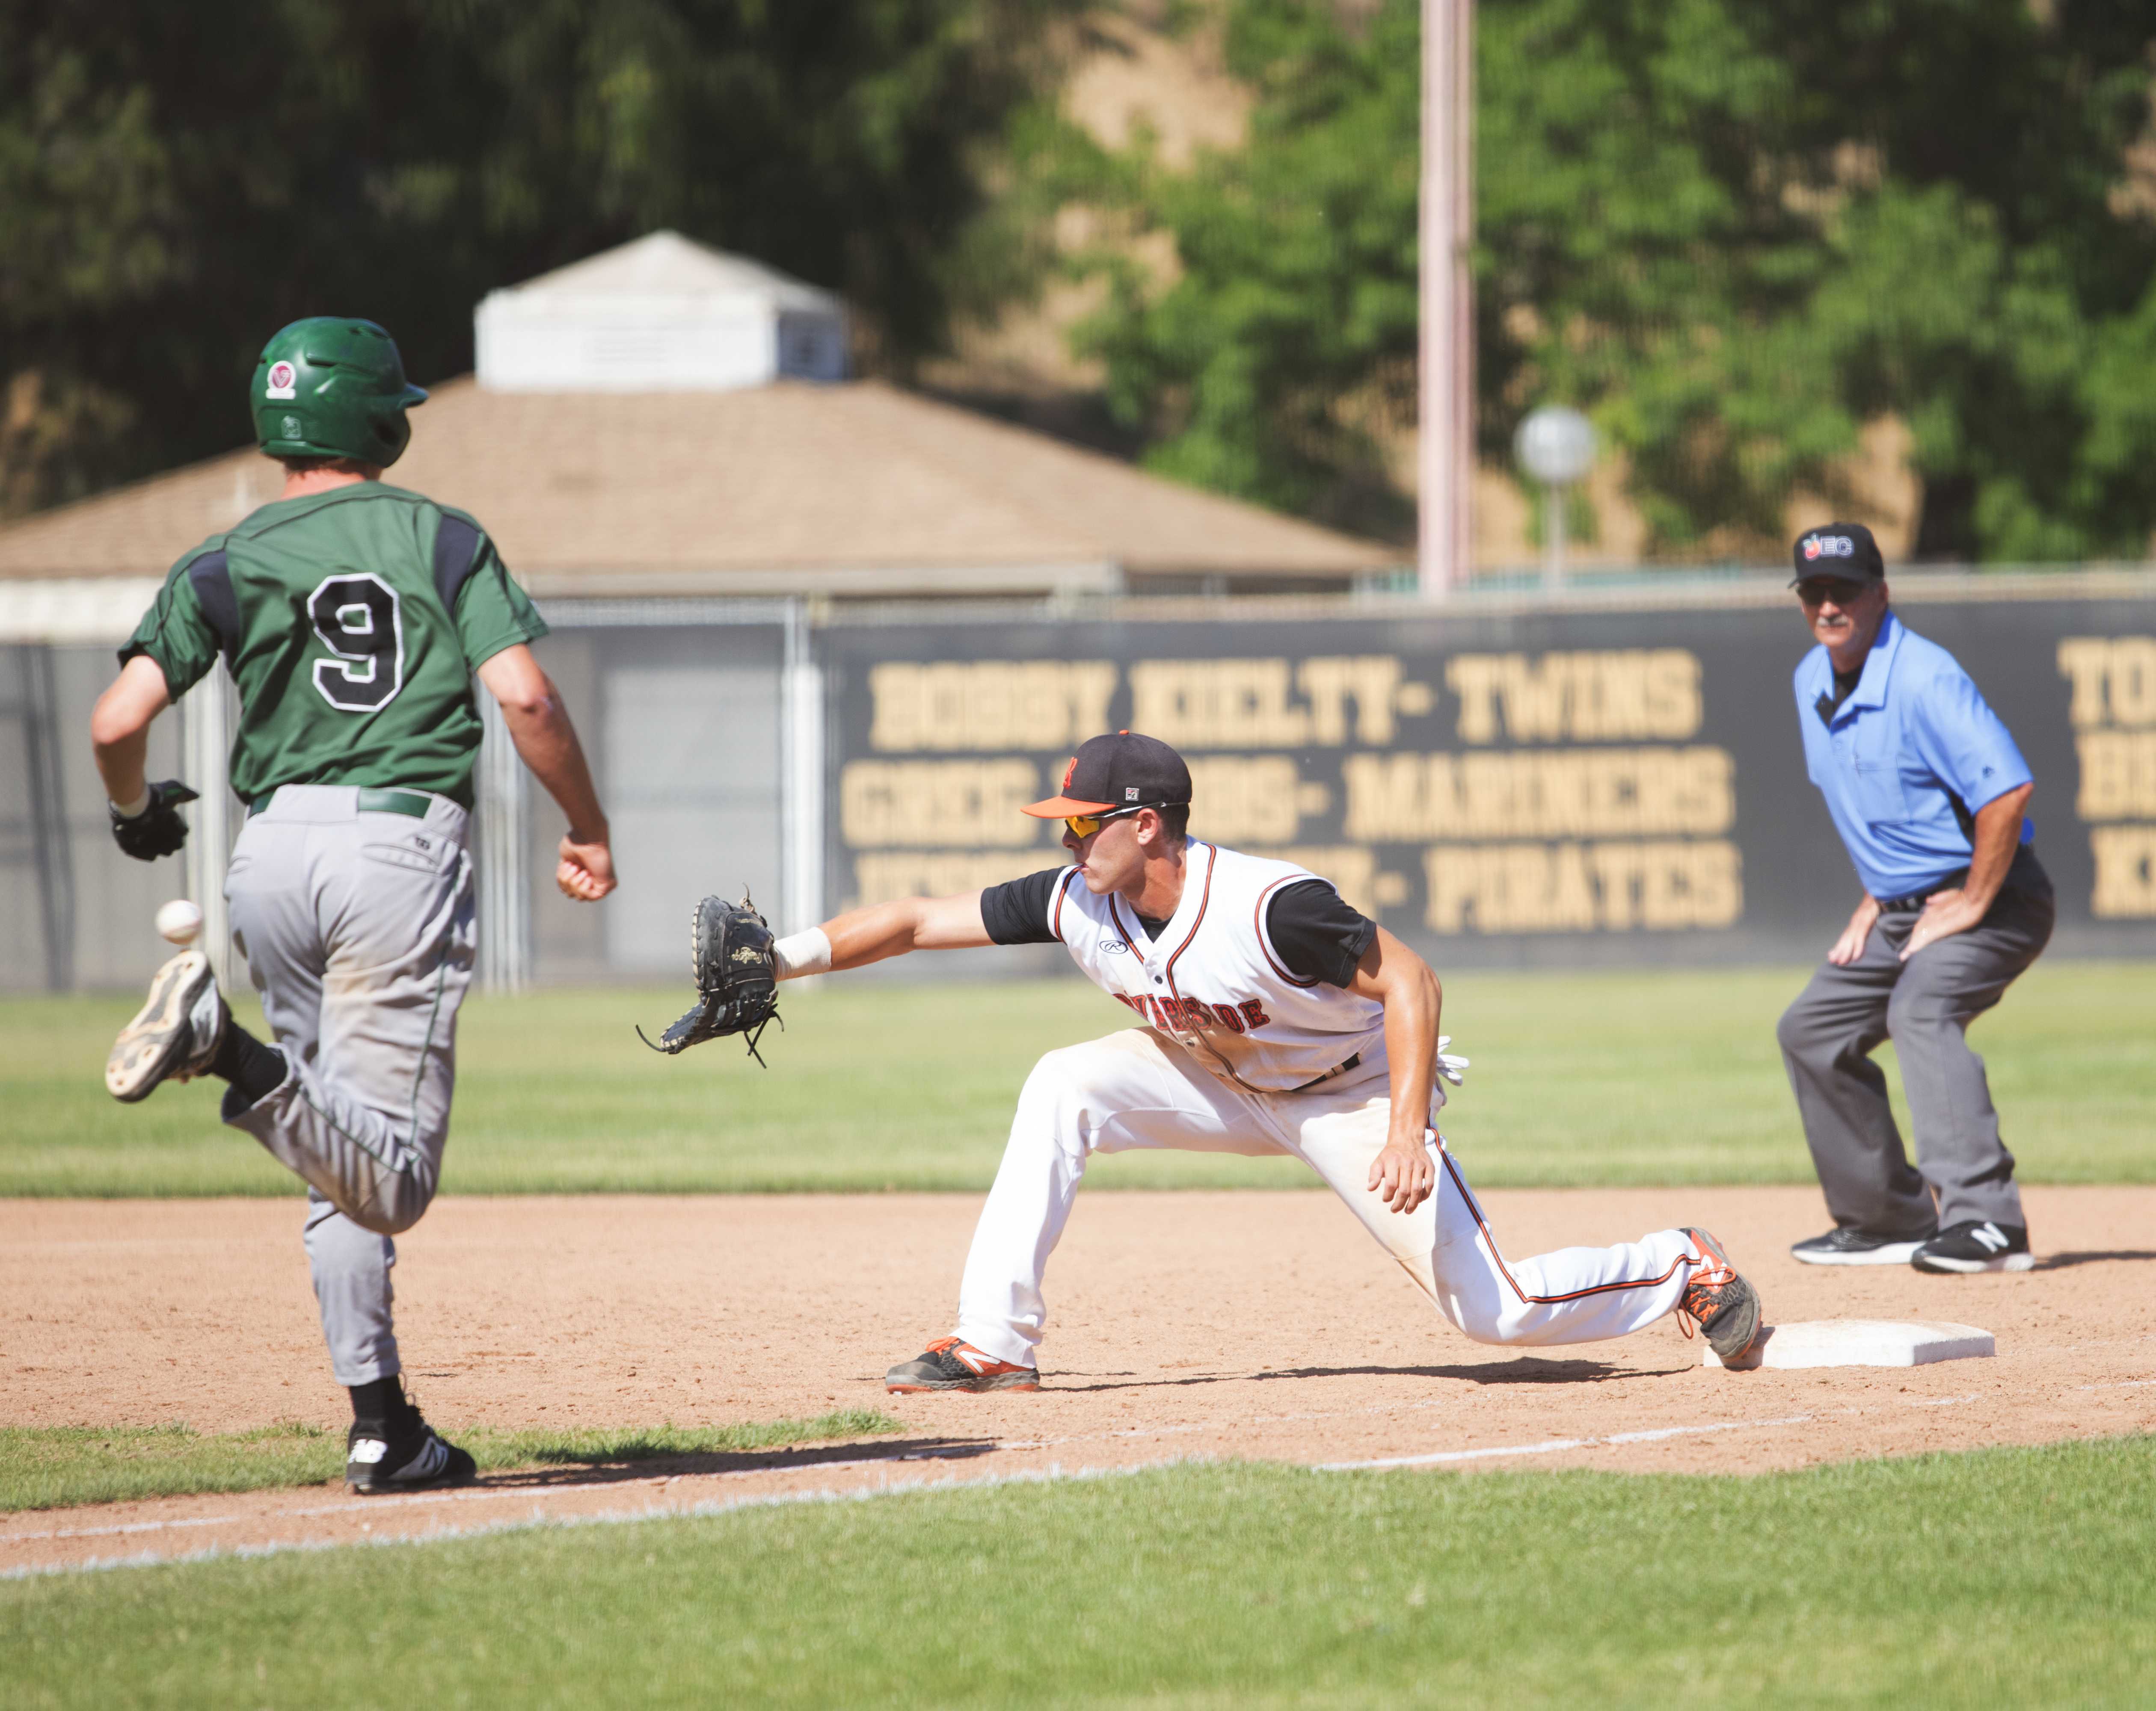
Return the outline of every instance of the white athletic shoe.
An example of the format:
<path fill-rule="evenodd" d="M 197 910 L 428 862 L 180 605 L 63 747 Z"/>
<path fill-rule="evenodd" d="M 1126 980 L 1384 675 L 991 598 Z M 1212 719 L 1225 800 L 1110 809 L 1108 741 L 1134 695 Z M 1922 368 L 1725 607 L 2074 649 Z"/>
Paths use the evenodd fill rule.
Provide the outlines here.
<path fill-rule="evenodd" d="M 108 1059 L 105 1078 L 109 1092 L 121 1102 L 139 1102 L 164 1080 L 184 1080 L 207 1073 L 219 1045 L 228 1013 L 206 956 L 200 950 L 190 949 L 171 959 L 154 976 L 145 1007 L 118 1036 Z"/>
<path fill-rule="evenodd" d="M 1791 1257 L 1807 1264 L 1847 1266 L 1908 1264 L 1929 1237 L 1900 1238 L 1876 1236 L 1852 1227 L 1840 1227 L 1792 1246 Z"/>

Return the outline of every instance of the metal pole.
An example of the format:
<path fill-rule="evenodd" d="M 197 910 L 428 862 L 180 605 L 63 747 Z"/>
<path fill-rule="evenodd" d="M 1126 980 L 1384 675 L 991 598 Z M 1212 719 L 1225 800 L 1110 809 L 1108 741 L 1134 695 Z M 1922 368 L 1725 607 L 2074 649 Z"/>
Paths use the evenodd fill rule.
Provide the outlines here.
<path fill-rule="evenodd" d="M 785 618 L 781 698 L 780 812 L 783 881 L 780 915 L 787 932 L 798 931 L 819 923 L 824 914 L 824 675 L 813 652 L 813 626 L 805 601 L 789 602 Z"/>
<path fill-rule="evenodd" d="M 228 914 L 223 886 L 237 824 L 228 772 L 228 749 L 237 693 L 221 659 L 180 702 L 183 779 L 198 792 L 199 799 L 184 811 L 192 823 L 185 852 L 187 892 L 203 912 L 200 943 L 222 986 L 232 991 L 234 971 Z"/>
<path fill-rule="evenodd" d="M 1440 596 L 1465 582 L 1471 569 L 1471 480 L 1475 464 L 1473 395 L 1473 303 L 1469 261 L 1472 237 L 1472 0 L 1423 0 L 1422 157 L 1419 238 L 1420 310 L 1419 524 L 1419 583 L 1424 595 Z"/>
<path fill-rule="evenodd" d="M 59 701 L 50 645 L 33 643 L 18 648 L 33 851 L 38 882 L 48 990 L 59 993 L 74 986 L 74 891 L 59 729 Z"/>
<path fill-rule="evenodd" d="M 482 720 L 482 740 L 475 771 L 475 832 L 478 924 L 477 970 L 482 989 L 491 993 L 519 994 L 529 988 L 532 971 L 531 888 L 529 868 L 530 794 L 527 776 L 508 731 L 498 703 L 490 693 L 476 694 Z"/>
<path fill-rule="evenodd" d="M 1552 482 L 1544 487 L 1545 587 L 1553 592 L 1561 589 L 1564 583 L 1565 517 L 1567 488 Z"/>

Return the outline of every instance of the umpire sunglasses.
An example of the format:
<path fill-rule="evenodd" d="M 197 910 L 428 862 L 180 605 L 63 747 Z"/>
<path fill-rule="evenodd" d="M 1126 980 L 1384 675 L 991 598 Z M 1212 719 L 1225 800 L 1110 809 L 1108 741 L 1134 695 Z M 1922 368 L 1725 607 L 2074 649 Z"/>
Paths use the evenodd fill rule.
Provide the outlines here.
<path fill-rule="evenodd" d="M 1081 838 L 1090 837 L 1108 822 L 1131 816 L 1148 807 L 1157 810 L 1168 804 L 1158 803 L 1142 803 L 1119 808 L 1100 815 L 1065 817 L 1064 822 L 1073 834 Z"/>

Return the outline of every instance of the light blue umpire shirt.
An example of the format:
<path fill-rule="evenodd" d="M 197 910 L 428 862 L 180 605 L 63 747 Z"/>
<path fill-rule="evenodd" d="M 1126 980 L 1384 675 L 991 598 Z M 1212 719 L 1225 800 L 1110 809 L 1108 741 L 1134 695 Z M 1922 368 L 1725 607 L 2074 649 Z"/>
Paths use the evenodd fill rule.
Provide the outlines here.
<path fill-rule="evenodd" d="M 1810 778 L 1820 791 L 1868 894 L 1882 901 L 1928 892 L 1969 864 L 1973 848 L 1968 822 L 1984 806 L 2033 778 L 2009 731 L 1954 658 L 1939 646 L 1907 630 L 1890 609 L 1867 656 L 1858 685 L 1825 723 L 1816 704 L 1835 690 L 1832 660 L 1825 644 L 1815 645 L 1795 669 L 1794 687 Z M 2025 817 L 2020 841 L 2030 842 L 2034 829 Z"/>

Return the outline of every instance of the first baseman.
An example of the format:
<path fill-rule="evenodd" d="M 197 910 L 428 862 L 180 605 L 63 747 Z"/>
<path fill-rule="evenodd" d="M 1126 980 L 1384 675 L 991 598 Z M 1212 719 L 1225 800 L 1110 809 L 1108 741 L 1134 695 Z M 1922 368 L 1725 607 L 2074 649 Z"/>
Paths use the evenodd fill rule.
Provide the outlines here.
<path fill-rule="evenodd" d="M 283 496 L 182 557 L 121 656 L 122 670 L 94 712 L 91 731 L 120 847 L 143 860 L 177 851 L 187 832 L 175 807 L 193 794 L 175 781 L 147 784 L 143 766 L 151 723 L 223 658 L 243 706 L 229 780 L 249 809 L 225 884 L 232 922 L 276 1043 L 260 1042 L 232 1018 L 200 949 L 172 958 L 154 978 L 146 1006 L 117 1039 L 105 1074 L 112 1094 L 132 1103 L 166 1080 L 215 1074 L 228 1082 L 221 1114 L 310 1185 L 304 1237 L 333 1371 L 352 1400 L 346 1478 L 360 1493 L 415 1488 L 470 1477 L 473 1458 L 435 1433 L 403 1393 L 392 1313 L 393 1237 L 418 1222 L 437 1189 L 453 1090 L 455 1019 L 472 972 L 475 910 L 469 836 L 474 764 L 482 731 L 471 676 L 498 699 L 518 751 L 567 815 L 557 883 L 570 898 L 597 901 L 615 886 L 607 824 L 569 717 L 527 646 L 547 628 L 475 519 L 380 482 L 409 442 L 407 408 L 423 402 L 387 331 L 368 321 L 319 316 L 285 327 L 262 351 L 250 394 L 260 448 L 285 469 Z"/>
<path fill-rule="evenodd" d="M 860 966 L 912 950 L 1059 941 L 1088 976 L 1144 1024 L 1045 1056 L 1029 1077 L 964 1268 L 955 1330 L 886 1375 L 891 1391 L 1035 1389 L 1046 1312 L 1042 1279 L 1093 1154 L 1158 1148 L 1300 1157 L 1332 1188 L 1454 1324 L 1478 1342 L 1543 1346 L 1615 1338 L 1676 1313 L 1697 1321 L 1717 1352 L 1732 1360 L 1750 1348 L 1760 1322 L 1759 1298 L 1700 1228 L 1666 1228 L 1628 1243 L 1508 1260 L 1431 1119 L 1464 1061 L 1440 1058 L 1439 982 L 1425 962 L 1307 871 L 1188 838 L 1191 775 L 1173 748 L 1142 735 L 1091 738 L 1071 761 L 1060 794 L 1024 812 L 1063 821 L 1073 864 L 968 895 L 903 900 L 852 911 L 775 945 L 780 977 Z"/>

